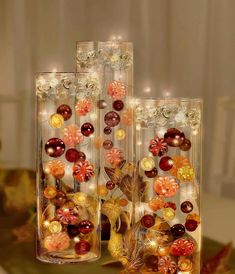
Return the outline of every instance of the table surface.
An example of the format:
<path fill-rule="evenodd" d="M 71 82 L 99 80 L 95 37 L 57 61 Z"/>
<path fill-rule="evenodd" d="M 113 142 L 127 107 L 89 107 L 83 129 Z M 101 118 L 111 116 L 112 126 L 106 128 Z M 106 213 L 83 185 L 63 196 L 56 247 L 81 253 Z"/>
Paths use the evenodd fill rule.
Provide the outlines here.
<path fill-rule="evenodd" d="M 73 274 L 77 273 L 82 274 L 100 273 L 105 274 L 115 274 L 120 272 L 120 268 L 118 265 L 110 266 L 101 266 L 101 264 L 111 259 L 107 251 L 105 243 L 102 246 L 102 258 L 96 262 L 88 263 L 64 265 L 58 265 L 46 264 L 36 260 L 35 257 L 35 248 L 34 243 L 25 243 L 17 244 L 14 242 L 14 238 L 11 232 L 12 227 L 16 221 L 11 218 L 3 218 L 0 214 L 0 268 L 2 267 L 6 272 L 8 274 L 63 274 Z M 208 258 L 212 256 L 221 248 L 221 244 L 214 241 L 208 239 L 204 239 L 203 248 L 203 257 Z M 233 269 L 230 274 L 235 274 L 235 250 L 232 255 L 230 266 Z"/>

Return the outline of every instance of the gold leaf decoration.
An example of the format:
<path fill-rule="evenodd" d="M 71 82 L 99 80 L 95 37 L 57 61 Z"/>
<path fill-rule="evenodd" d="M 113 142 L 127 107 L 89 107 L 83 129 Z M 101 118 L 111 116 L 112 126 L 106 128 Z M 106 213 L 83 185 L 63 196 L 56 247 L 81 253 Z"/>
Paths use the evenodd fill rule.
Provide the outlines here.
<path fill-rule="evenodd" d="M 221 249 L 218 253 L 217 255 L 216 255 L 205 263 L 203 265 L 202 269 L 200 273 L 203 274 L 222 274 L 228 273 L 229 268 L 228 267 L 228 263 L 231 255 L 232 249 L 232 243 L 229 243 Z"/>
<path fill-rule="evenodd" d="M 116 259 L 120 259 L 122 257 L 123 253 L 123 239 L 121 234 L 117 233 L 112 229 L 111 231 L 109 243 L 108 241 L 108 249 L 112 257 Z"/>
<path fill-rule="evenodd" d="M 109 220 L 111 225 L 111 228 L 113 228 L 122 211 L 122 210 L 119 204 L 115 199 L 112 198 L 104 202 L 101 208 L 101 213 L 108 217 Z"/>
<path fill-rule="evenodd" d="M 118 184 L 121 179 L 121 178 L 123 175 L 123 174 L 120 168 L 114 168 L 104 167 L 105 171 L 109 178 L 113 183 Z"/>

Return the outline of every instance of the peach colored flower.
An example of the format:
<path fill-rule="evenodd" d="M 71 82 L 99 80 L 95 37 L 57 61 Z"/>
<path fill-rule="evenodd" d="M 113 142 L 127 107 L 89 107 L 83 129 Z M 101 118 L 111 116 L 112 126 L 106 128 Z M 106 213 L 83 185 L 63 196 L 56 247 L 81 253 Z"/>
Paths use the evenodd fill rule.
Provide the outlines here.
<path fill-rule="evenodd" d="M 120 149 L 116 148 L 111 148 L 113 149 L 108 150 L 106 154 L 106 161 L 111 164 L 111 165 L 115 167 L 116 166 L 124 159 L 124 155 L 122 151 Z"/>
<path fill-rule="evenodd" d="M 114 98 L 112 99 L 118 100 L 122 99 L 125 96 L 126 92 L 126 87 L 122 82 L 114 80 L 114 81 L 109 84 L 107 90 L 108 94 L 112 97 Z"/>
<path fill-rule="evenodd" d="M 151 210 L 155 211 L 159 210 L 163 208 L 165 203 L 164 202 L 163 198 L 158 196 L 154 198 L 149 201 L 148 205 Z"/>
<path fill-rule="evenodd" d="M 127 126 L 131 126 L 133 123 L 133 110 L 130 108 L 127 109 L 122 112 L 121 119 L 122 124 Z"/>
<path fill-rule="evenodd" d="M 169 172 L 170 172 L 171 175 L 176 177 L 177 175 L 178 170 L 182 167 L 188 165 L 190 165 L 188 158 L 185 157 L 180 155 L 177 155 L 172 157 L 173 163 L 174 163 L 172 168 L 171 168 Z"/>
<path fill-rule="evenodd" d="M 82 182 L 86 182 L 90 180 L 94 175 L 94 169 L 93 165 L 90 164 L 89 161 L 85 160 L 83 161 L 79 161 L 74 165 L 73 170 L 73 175 L 75 179 L 81 183 Z"/>
<path fill-rule="evenodd" d="M 194 242 L 190 239 L 182 238 L 181 239 L 175 240 L 171 246 L 171 247 L 170 251 L 173 256 L 189 256 L 193 254 L 195 246 Z"/>
<path fill-rule="evenodd" d="M 72 124 L 64 128 L 63 133 L 63 140 L 65 144 L 69 147 L 73 147 L 83 142 L 84 138 L 84 137 L 80 130 L 78 126 L 74 124 Z"/>
<path fill-rule="evenodd" d="M 93 107 L 92 103 L 89 99 L 86 99 L 78 101 L 75 107 L 76 111 L 76 113 L 80 116 L 84 116 L 91 111 Z"/>
<path fill-rule="evenodd" d="M 60 232 L 62 233 L 51 234 L 53 235 L 47 236 L 44 240 L 44 246 L 47 250 L 51 252 L 54 251 L 60 251 L 64 250 L 68 248 L 70 244 L 70 240 L 69 236 L 64 232 Z"/>
<path fill-rule="evenodd" d="M 173 197 L 176 193 L 179 188 L 179 186 L 177 182 L 176 183 L 176 179 L 168 176 L 159 176 L 156 180 L 154 184 L 154 191 L 159 195 L 165 197 Z"/>
<path fill-rule="evenodd" d="M 59 160 L 52 160 L 48 162 L 48 167 L 49 173 L 53 176 L 58 179 L 60 179 L 64 176 L 65 172 L 65 166 L 64 162 L 63 162 Z"/>

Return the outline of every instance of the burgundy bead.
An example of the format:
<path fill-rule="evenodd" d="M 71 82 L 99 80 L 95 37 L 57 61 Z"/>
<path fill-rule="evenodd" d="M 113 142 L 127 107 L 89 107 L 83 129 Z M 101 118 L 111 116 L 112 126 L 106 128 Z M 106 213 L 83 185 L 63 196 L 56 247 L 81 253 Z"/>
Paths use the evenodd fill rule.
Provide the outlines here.
<path fill-rule="evenodd" d="M 164 171 L 167 171 L 171 169 L 172 168 L 174 163 L 171 157 L 167 156 L 165 156 L 161 158 L 159 163 L 159 167 Z"/>
<path fill-rule="evenodd" d="M 103 147 L 107 150 L 111 149 L 113 146 L 113 142 L 110 140 L 105 140 L 103 143 Z"/>
<path fill-rule="evenodd" d="M 187 230 L 188 231 L 192 232 L 196 230 L 198 226 L 198 224 L 196 220 L 194 220 L 190 219 L 186 221 L 185 226 Z"/>
<path fill-rule="evenodd" d="M 93 231 L 94 227 L 93 223 L 88 220 L 85 220 L 81 221 L 78 225 L 79 229 L 79 233 L 86 234 L 87 234 Z"/>
<path fill-rule="evenodd" d="M 185 227 L 181 224 L 175 224 L 175 225 L 171 227 L 171 231 L 172 235 L 176 238 L 181 237 L 185 234 Z"/>
<path fill-rule="evenodd" d="M 107 126 L 107 127 L 104 128 L 104 134 L 108 135 L 112 133 L 112 128 L 111 128 Z"/>
<path fill-rule="evenodd" d="M 193 209 L 193 206 L 191 202 L 187 201 L 186 201 L 181 204 L 181 208 L 182 212 L 186 213 L 190 213 Z"/>
<path fill-rule="evenodd" d="M 74 237 L 78 236 L 79 232 L 79 226 L 77 225 L 73 225 L 69 224 L 67 227 L 67 231 L 70 238 L 74 238 Z"/>
<path fill-rule="evenodd" d="M 146 267 L 150 269 L 155 272 L 159 271 L 158 270 L 158 257 L 154 255 L 147 255 L 145 258 L 145 263 Z"/>
<path fill-rule="evenodd" d="M 94 133 L 94 128 L 92 124 L 87 122 L 88 123 L 84 123 L 81 127 L 81 132 L 84 136 L 88 137 L 92 134 Z"/>
<path fill-rule="evenodd" d="M 80 240 L 80 242 L 76 243 L 75 248 L 75 252 L 79 255 L 83 255 L 87 254 L 90 250 L 91 248 L 91 244 L 88 242 L 84 240 Z"/>
<path fill-rule="evenodd" d="M 181 145 L 180 144 L 180 149 L 184 151 L 188 151 L 191 147 L 191 141 L 189 139 L 185 139 Z"/>
<path fill-rule="evenodd" d="M 164 139 L 166 143 L 170 146 L 174 147 L 178 147 L 181 146 L 185 138 L 185 137 L 184 133 L 175 128 L 171 128 L 169 129 L 168 129 L 164 136 Z"/>
<path fill-rule="evenodd" d="M 119 114 L 114 111 L 109 111 L 111 112 L 106 113 L 104 117 L 104 121 L 106 125 L 110 127 L 114 127 L 118 125 L 120 122 L 120 118 Z"/>
<path fill-rule="evenodd" d="M 108 181 L 106 184 L 106 188 L 109 190 L 111 190 L 115 188 L 115 183 L 111 181 Z"/>
<path fill-rule="evenodd" d="M 143 227 L 148 228 L 152 227 L 155 223 L 155 219 L 154 216 L 147 214 L 148 215 L 144 215 L 141 219 L 141 223 Z"/>
<path fill-rule="evenodd" d="M 51 200 L 52 204 L 53 204 L 58 207 L 61 207 L 67 200 L 67 198 L 65 192 L 64 192 L 60 190 L 58 192 L 57 190 L 57 195 L 52 199 Z"/>
<path fill-rule="evenodd" d="M 103 109 L 107 107 L 107 104 L 105 100 L 98 100 L 97 105 L 97 106 L 99 109 Z"/>
<path fill-rule="evenodd" d="M 69 149 L 66 151 L 65 157 L 67 161 L 72 162 L 77 162 L 79 158 L 79 151 L 73 148 Z"/>
<path fill-rule="evenodd" d="M 57 138 L 50 138 L 45 145 L 45 150 L 48 155 L 55 158 L 59 157 L 64 153 L 65 149 L 65 145 L 63 141 L 61 139 Z"/>
<path fill-rule="evenodd" d="M 72 111 L 70 107 L 68 105 L 64 104 L 60 105 L 57 109 L 57 113 L 63 116 L 63 117 L 65 121 L 69 119 L 72 115 Z"/>
<path fill-rule="evenodd" d="M 153 169 L 149 171 L 145 171 L 145 175 L 149 178 L 153 178 L 157 176 L 158 172 L 157 168 L 154 167 Z"/>
<path fill-rule="evenodd" d="M 113 107 L 116 111 L 120 111 L 124 108 L 124 104 L 123 101 L 119 100 L 117 100 L 113 102 Z"/>
<path fill-rule="evenodd" d="M 172 208 L 174 210 L 178 209 L 177 208 L 176 204 L 173 202 L 167 202 L 164 204 L 164 208 Z"/>

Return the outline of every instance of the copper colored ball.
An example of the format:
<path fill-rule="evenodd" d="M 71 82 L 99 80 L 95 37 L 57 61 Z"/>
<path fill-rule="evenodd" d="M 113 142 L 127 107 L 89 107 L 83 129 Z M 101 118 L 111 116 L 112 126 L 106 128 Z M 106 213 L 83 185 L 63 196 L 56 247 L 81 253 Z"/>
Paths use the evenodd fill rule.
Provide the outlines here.
<path fill-rule="evenodd" d="M 64 104 L 62 105 L 60 105 L 57 109 L 57 113 L 63 116 L 64 120 L 67 121 L 72 115 L 72 111 L 70 107 L 68 105 Z"/>
<path fill-rule="evenodd" d="M 149 171 L 145 171 L 145 175 L 149 178 L 154 178 L 158 175 L 158 171 L 157 168 L 154 167 L 153 169 Z"/>
<path fill-rule="evenodd" d="M 78 161 L 79 157 L 79 151 L 73 148 L 69 149 L 66 151 L 65 157 L 68 162 L 74 162 Z"/>
<path fill-rule="evenodd" d="M 85 220 L 81 221 L 78 225 L 79 229 L 79 233 L 86 234 L 87 234 L 93 231 L 94 227 L 93 223 L 88 220 Z"/>
<path fill-rule="evenodd" d="M 115 183 L 111 181 L 108 181 L 106 184 L 106 188 L 109 190 L 113 190 L 115 187 Z"/>
<path fill-rule="evenodd" d="M 196 220 L 192 220 L 190 219 L 191 220 L 187 220 L 185 224 L 185 226 L 187 230 L 188 231 L 192 232 L 196 230 L 198 226 L 198 224 Z"/>
<path fill-rule="evenodd" d="M 160 166 L 161 170 L 165 171 L 169 171 L 173 166 L 174 163 L 171 157 L 167 156 L 165 156 L 161 158 L 159 164 L 159 168 Z"/>
<path fill-rule="evenodd" d="M 84 240 L 79 240 L 81 241 L 77 243 L 76 242 L 75 249 L 76 254 L 80 255 L 84 255 L 88 253 L 89 252 L 91 248 L 91 244 L 88 242 Z"/>
<path fill-rule="evenodd" d="M 190 150 L 191 146 L 191 141 L 189 139 L 185 139 L 181 145 L 180 144 L 180 149 L 184 151 L 186 151 Z"/>
<path fill-rule="evenodd" d="M 120 111 L 124 108 L 124 104 L 123 101 L 119 100 L 117 100 L 113 102 L 113 107 L 116 111 Z"/>
<path fill-rule="evenodd" d="M 141 219 L 141 223 L 143 227 L 148 228 L 152 227 L 155 223 L 155 219 L 154 216 L 147 214 L 148 215 L 144 215 Z"/>
<path fill-rule="evenodd" d="M 107 126 L 107 127 L 104 128 L 104 134 L 107 135 L 111 134 L 112 132 L 112 128 L 111 128 Z"/>
<path fill-rule="evenodd" d="M 106 125 L 110 127 L 114 127 L 118 125 L 120 122 L 120 117 L 118 113 L 114 111 L 109 111 L 111 112 L 106 113 L 104 117 L 104 121 Z"/>
<path fill-rule="evenodd" d="M 88 137 L 92 134 L 94 133 L 94 128 L 92 124 L 87 122 L 88 123 L 84 123 L 81 127 L 81 132 L 84 136 Z"/>
<path fill-rule="evenodd" d="M 103 143 L 103 145 L 104 149 L 108 150 L 112 148 L 113 146 L 113 142 L 110 140 L 105 140 Z"/>
<path fill-rule="evenodd" d="M 58 192 L 57 190 L 57 194 L 52 200 L 51 198 L 51 202 L 56 206 L 59 207 L 63 206 L 67 199 L 65 192 L 64 192 L 60 190 Z"/>
<path fill-rule="evenodd" d="M 193 206 L 191 202 L 187 201 L 186 201 L 181 204 L 181 208 L 182 212 L 186 213 L 190 213 L 193 209 Z"/>
<path fill-rule="evenodd" d="M 175 224 L 175 225 L 171 227 L 171 231 L 172 235 L 176 238 L 181 237 L 185 234 L 185 227 L 181 224 Z"/>
<path fill-rule="evenodd" d="M 171 128 L 169 129 L 168 129 L 164 136 L 164 139 L 166 143 L 170 146 L 174 147 L 178 147 L 181 146 L 185 139 L 185 137 L 184 133 L 175 128 Z"/>

